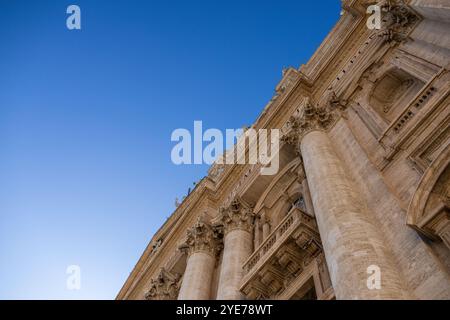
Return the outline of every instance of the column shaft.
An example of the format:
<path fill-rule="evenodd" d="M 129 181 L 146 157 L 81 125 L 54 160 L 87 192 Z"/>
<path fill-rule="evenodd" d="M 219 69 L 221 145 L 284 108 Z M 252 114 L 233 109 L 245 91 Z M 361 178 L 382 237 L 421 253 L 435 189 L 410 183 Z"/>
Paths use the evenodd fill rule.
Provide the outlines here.
<path fill-rule="evenodd" d="M 186 241 L 178 248 L 183 252 L 187 253 L 187 263 L 180 290 L 178 297 L 179 300 L 203 300 L 211 298 L 211 285 L 215 268 L 216 257 L 220 249 L 220 240 L 216 231 L 210 224 L 203 221 L 203 217 L 199 216 L 195 225 L 187 230 L 187 234 Z"/>
<path fill-rule="evenodd" d="M 224 241 L 224 248 L 221 271 L 220 274 L 219 285 L 217 299 L 220 300 L 241 300 L 245 298 L 239 290 L 244 273 L 243 266 L 244 263 L 252 253 L 252 235 L 250 231 L 239 229 L 230 230 L 225 236 Z"/>
<path fill-rule="evenodd" d="M 397 269 L 383 238 L 372 219 L 367 207 L 364 203 L 363 198 L 347 173 L 343 164 L 336 154 L 326 133 L 321 131 L 314 131 L 307 134 L 301 141 L 301 150 L 316 217 L 334 289 L 338 299 L 400 299 L 408 297 Z M 377 289 L 370 285 L 370 272 L 374 266 L 380 269 L 381 288 Z"/>
<path fill-rule="evenodd" d="M 215 257 L 209 253 L 200 251 L 198 252 L 194 252 L 188 257 L 187 264 L 178 297 L 178 300 L 205 300 L 210 299 L 210 294 L 211 284 L 215 263 Z"/>

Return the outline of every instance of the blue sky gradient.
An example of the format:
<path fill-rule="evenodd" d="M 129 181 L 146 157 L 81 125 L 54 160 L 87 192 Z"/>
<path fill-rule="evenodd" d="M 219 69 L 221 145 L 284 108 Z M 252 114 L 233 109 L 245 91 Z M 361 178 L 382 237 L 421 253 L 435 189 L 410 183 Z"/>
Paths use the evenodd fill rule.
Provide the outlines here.
<path fill-rule="evenodd" d="M 174 166 L 169 153 L 175 144 L 169 140 L 175 128 L 192 129 L 194 120 L 202 120 L 204 128 L 240 128 L 253 122 L 270 99 L 284 67 L 297 67 L 306 62 L 339 18 L 340 4 L 338 0 L 314 1 L 238 0 L 218 1 L 174 1 L 101 0 L 49 1 L 0 0 L 0 299 L 113 299 L 154 233 L 174 210 L 175 197 L 181 198 L 191 186 L 205 175 L 207 166 Z M 66 28 L 66 7 L 71 4 L 80 5 L 82 15 L 82 30 L 72 32 Z M 73 264 L 81 266 L 81 291 L 66 290 L 66 267 Z"/>

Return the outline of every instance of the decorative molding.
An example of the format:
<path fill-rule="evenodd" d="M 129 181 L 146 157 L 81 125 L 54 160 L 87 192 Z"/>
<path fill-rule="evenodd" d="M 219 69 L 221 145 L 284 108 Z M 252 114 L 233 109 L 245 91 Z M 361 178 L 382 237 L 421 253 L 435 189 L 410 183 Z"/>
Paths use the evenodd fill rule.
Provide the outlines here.
<path fill-rule="evenodd" d="M 436 127 L 423 142 L 418 145 L 408 158 L 413 167 L 420 173 L 423 174 L 426 170 L 433 162 L 439 155 L 445 147 L 447 145 L 450 143 L 450 115 L 449 115 L 443 125 L 436 126 Z"/>
<path fill-rule="evenodd" d="M 150 288 L 145 294 L 145 300 L 176 300 L 179 292 L 181 275 L 179 274 L 174 274 L 168 271 L 164 268 L 161 268 L 160 272 L 156 278 L 151 280 Z"/>
<path fill-rule="evenodd" d="M 379 143 L 383 146 L 385 150 L 382 159 L 377 161 L 377 168 L 382 171 L 391 163 L 401 150 L 405 150 L 416 141 L 419 136 L 428 128 L 437 127 L 438 122 L 440 127 L 445 128 L 449 125 L 448 118 L 441 118 L 448 114 L 448 102 L 450 99 L 450 86 L 448 81 L 450 74 L 443 69 L 439 73 L 434 76 L 416 95 L 407 105 L 394 121 L 389 125 L 378 139 Z M 433 136 L 426 139 L 434 140 Z"/>
<path fill-rule="evenodd" d="M 260 245 L 244 264 L 243 268 L 246 273 L 241 290 L 249 299 L 266 299 L 273 298 L 285 290 L 289 288 L 292 282 L 296 277 L 300 276 L 307 266 L 320 255 L 322 249 L 315 219 L 299 209 L 294 207 L 288 214 Z"/>
<path fill-rule="evenodd" d="M 422 227 L 426 232 L 434 235 L 442 240 L 450 250 L 450 199 L 446 199 L 445 202 L 441 202 L 435 210 L 430 214 L 431 218 L 427 219 L 427 220 Z"/>
<path fill-rule="evenodd" d="M 425 172 L 410 203 L 407 214 L 407 224 L 421 233 L 433 240 L 439 240 L 439 237 L 450 249 L 450 145 L 448 145 L 432 163 Z"/>
<path fill-rule="evenodd" d="M 219 181 L 222 175 L 225 170 L 225 164 L 214 163 L 209 169 L 208 172 L 208 176 L 215 182 Z"/>
<path fill-rule="evenodd" d="M 244 230 L 250 232 L 253 230 L 254 220 L 253 206 L 245 203 L 241 198 L 237 197 L 227 206 L 221 207 L 219 210 L 219 215 L 215 223 L 216 226 L 222 226 L 225 235 L 229 232 L 233 230 L 239 229 Z"/>
<path fill-rule="evenodd" d="M 388 43 L 392 46 L 402 43 L 408 40 L 409 33 L 411 32 L 417 22 L 422 18 L 414 11 L 402 0 L 382 0 L 380 3 L 383 14 L 383 20 L 382 29 L 378 35 L 384 39 Z"/>
<path fill-rule="evenodd" d="M 333 127 L 336 122 L 342 115 L 346 108 L 347 102 L 337 97 L 334 91 L 329 91 L 327 99 L 323 106 L 316 106 L 311 103 L 310 98 L 306 97 L 301 106 L 293 116 L 291 116 L 289 120 L 282 129 L 283 134 L 281 138 L 282 142 L 295 146 L 297 151 L 297 149 L 301 140 L 307 133 L 318 130 L 322 130 L 326 131 Z"/>
<path fill-rule="evenodd" d="M 271 233 L 249 258 L 244 265 L 244 270 L 249 273 L 259 264 L 268 253 L 272 252 L 273 248 L 277 248 L 277 244 L 280 245 L 287 238 L 291 238 L 295 240 L 299 238 L 298 232 L 302 233 L 304 232 L 309 234 L 313 237 L 318 237 L 317 227 L 314 219 L 306 213 L 295 207 L 293 207 L 289 213 Z M 294 233 L 295 229 L 300 231 Z"/>
<path fill-rule="evenodd" d="M 222 234 L 220 228 L 214 228 L 209 224 L 203 221 L 200 216 L 194 226 L 187 230 L 187 236 L 185 242 L 179 246 L 179 250 L 189 255 L 198 252 L 204 252 L 212 255 L 217 256 L 223 248 L 222 239 Z"/>

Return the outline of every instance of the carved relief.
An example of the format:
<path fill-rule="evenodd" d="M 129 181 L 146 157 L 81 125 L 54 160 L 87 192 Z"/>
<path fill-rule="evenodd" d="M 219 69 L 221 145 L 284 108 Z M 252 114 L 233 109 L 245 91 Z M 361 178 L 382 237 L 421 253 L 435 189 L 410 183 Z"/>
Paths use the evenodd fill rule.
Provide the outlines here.
<path fill-rule="evenodd" d="M 408 39 L 408 35 L 414 26 L 421 18 L 405 4 L 403 0 L 384 0 L 379 3 L 381 6 L 383 13 L 383 17 L 382 30 L 379 34 L 379 36 L 383 37 L 385 41 L 392 45 L 398 44 Z"/>
<path fill-rule="evenodd" d="M 225 169 L 225 165 L 223 164 L 216 163 L 211 166 L 212 167 L 208 170 L 208 174 L 211 179 L 215 182 L 216 182 L 221 179 L 220 178 L 222 175 Z"/>
<path fill-rule="evenodd" d="M 293 115 L 282 129 L 283 134 L 281 140 L 285 143 L 293 145 L 297 147 L 303 136 L 312 131 L 317 130 L 329 130 L 336 122 L 338 120 L 340 111 L 345 110 L 345 102 L 337 98 L 334 92 L 331 91 L 327 100 L 323 106 L 314 106 L 309 97 L 306 97 L 302 105 L 299 109 L 296 114 Z"/>
<path fill-rule="evenodd" d="M 337 96 L 337 95 L 334 90 L 330 90 L 328 94 L 327 101 L 329 110 L 337 110 L 341 112 L 345 111 L 347 107 L 348 101 Z"/>
<path fill-rule="evenodd" d="M 178 294 L 181 275 L 168 272 L 165 268 L 161 268 L 160 272 L 156 279 L 152 279 L 150 284 L 150 288 L 145 295 L 145 300 L 173 300 L 177 299 Z"/>
<path fill-rule="evenodd" d="M 270 299 L 270 294 L 267 289 L 265 285 L 261 282 L 261 277 L 257 276 L 255 279 L 249 286 L 245 288 L 243 292 L 246 294 L 249 299 L 256 300 L 265 300 Z"/>
<path fill-rule="evenodd" d="M 317 238 L 310 232 L 303 230 L 302 230 L 296 234 L 293 235 L 295 242 L 300 249 L 306 253 L 306 257 L 310 260 L 315 257 L 319 254 L 321 250 L 321 246 L 317 240 Z M 309 264 L 308 260 L 305 264 Z"/>
<path fill-rule="evenodd" d="M 186 240 L 183 244 L 179 246 L 179 250 L 189 255 L 196 252 L 205 252 L 211 254 L 215 256 L 221 251 L 223 246 L 222 241 L 222 236 L 220 228 L 213 228 L 209 223 L 203 222 L 201 217 L 199 217 L 195 225 L 187 230 L 187 236 Z"/>
<path fill-rule="evenodd" d="M 231 231 L 236 229 L 240 229 L 251 232 L 253 229 L 254 215 L 253 211 L 252 206 L 246 203 L 237 196 L 229 205 L 225 207 L 221 207 L 219 210 L 219 216 L 217 222 L 214 224 L 222 226 L 225 234 Z"/>
<path fill-rule="evenodd" d="M 274 262 L 273 264 L 269 264 L 264 267 L 260 273 L 261 282 L 265 287 L 267 296 L 274 296 L 284 288 L 284 279 L 285 281 L 284 273 L 281 267 L 278 263 Z"/>
<path fill-rule="evenodd" d="M 298 76 L 298 72 L 295 68 L 289 67 L 282 70 L 283 79 L 280 82 L 275 89 L 277 96 L 278 96 L 284 93 L 287 89 L 291 87 L 295 80 Z"/>
<path fill-rule="evenodd" d="M 293 244 L 291 244 L 282 247 L 276 255 L 277 260 L 284 270 L 288 270 L 290 275 L 295 277 L 301 272 L 303 267 L 301 251 Z"/>
<path fill-rule="evenodd" d="M 158 253 L 158 251 L 161 246 L 163 242 L 163 239 L 161 238 L 159 239 L 153 244 L 151 248 L 152 248 L 151 255 L 154 255 L 157 251 Z"/>

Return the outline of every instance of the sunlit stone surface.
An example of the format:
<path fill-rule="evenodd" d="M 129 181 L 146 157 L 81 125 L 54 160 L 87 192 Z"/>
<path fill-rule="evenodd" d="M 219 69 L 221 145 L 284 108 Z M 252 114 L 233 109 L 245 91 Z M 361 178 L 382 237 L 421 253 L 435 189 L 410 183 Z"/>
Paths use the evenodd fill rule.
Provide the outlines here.
<path fill-rule="evenodd" d="M 277 174 L 270 176 L 261 175 L 259 165 L 213 165 L 208 174 L 186 198 L 156 234 L 117 296 L 120 299 L 450 299 L 450 5 L 448 0 L 418 0 L 394 1 L 383 11 L 386 19 L 379 31 L 367 28 L 367 6 L 375 1 L 343 0 L 343 16 L 305 66 L 285 69 L 275 94 L 253 126 L 257 128 L 281 128 L 280 168 Z"/>

